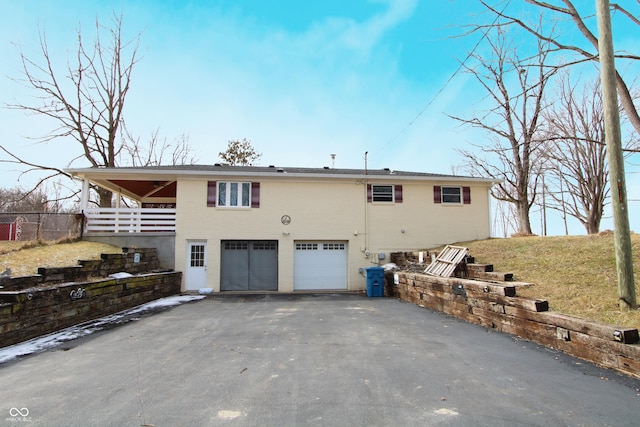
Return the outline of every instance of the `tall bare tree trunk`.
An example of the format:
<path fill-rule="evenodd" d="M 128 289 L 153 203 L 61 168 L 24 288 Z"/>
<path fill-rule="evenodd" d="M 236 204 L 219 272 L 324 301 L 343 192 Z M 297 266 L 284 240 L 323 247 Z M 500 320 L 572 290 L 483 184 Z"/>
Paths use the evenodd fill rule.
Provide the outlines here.
<path fill-rule="evenodd" d="M 96 33 L 94 41 L 86 44 L 78 29 L 77 50 L 68 61 L 65 69 L 57 69 L 50 53 L 45 35 L 40 36 L 41 59 L 37 60 L 21 55 L 23 77 L 17 81 L 38 94 L 32 104 L 19 103 L 8 106 L 53 119 L 55 123 L 50 132 L 40 138 L 43 143 L 72 139 L 76 141 L 79 153 L 69 153 L 69 160 L 82 159 L 93 167 L 114 167 L 125 142 L 120 142 L 120 129 L 124 122 L 123 114 L 126 97 L 130 88 L 132 72 L 137 60 L 139 36 L 130 42 L 122 42 L 122 16 L 114 15 L 112 27 L 105 28 L 96 20 Z M 31 170 L 52 170 L 51 167 L 25 162 L 1 146 L 2 150 Z M 101 207 L 111 206 L 112 192 L 100 189 L 97 202 Z M 103 43 L 101 35 L 106 32 L 108 41 Z M 62 171 L 55 170 L 57 175 Z"/>

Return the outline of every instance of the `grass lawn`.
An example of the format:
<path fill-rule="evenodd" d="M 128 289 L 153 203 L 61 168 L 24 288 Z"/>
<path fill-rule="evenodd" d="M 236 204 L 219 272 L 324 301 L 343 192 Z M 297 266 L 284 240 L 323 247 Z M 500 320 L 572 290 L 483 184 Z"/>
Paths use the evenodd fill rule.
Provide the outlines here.
<path fill-rule="evenodd" d="M 36 274 L 39 267 L 61 267 L 78 265 L 78 260 L 85 260 L 100 259 L 101 253 L 122 253 L 122 248 L 106 244 L 84 241 L 80 241 L 71 243 L 45 244 L 34 242 L 14 242 L 0 241 L 0 273 L 9 267 L 12 276 L 19 276 Z"/>
<path fill-rule="evenodd" d="M 612 233 L 592 236 L 519 237 L 459 243 L 455 245 L 467 247 L 478 263 L 494 264 L 494 271 L 509 272 L 514 273 L 514 280 L 535 283 L 534 287 L 518 290 L 518 295 L 548 300 L 551 310 L 610 324 L 640 329 L 640 309 L 622 313 L 619 308 L 615 259 Z M 632 241 L 636 289 L 640 286 L 640 235 L 632 234 Z"/>

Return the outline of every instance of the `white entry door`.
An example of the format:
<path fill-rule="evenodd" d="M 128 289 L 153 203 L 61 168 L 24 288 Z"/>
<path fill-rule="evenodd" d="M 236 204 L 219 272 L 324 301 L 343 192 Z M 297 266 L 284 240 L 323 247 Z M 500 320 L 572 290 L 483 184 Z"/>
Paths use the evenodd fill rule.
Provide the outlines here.
<path fill-rule="evenodd" d="M 206 263 L 206 242 L 202 241 L 193 241 L 187 243 L 187 266 L 185 286 L 186 290 L 197 290 L 206 287 L 206 272 L 207 268 Z"/>

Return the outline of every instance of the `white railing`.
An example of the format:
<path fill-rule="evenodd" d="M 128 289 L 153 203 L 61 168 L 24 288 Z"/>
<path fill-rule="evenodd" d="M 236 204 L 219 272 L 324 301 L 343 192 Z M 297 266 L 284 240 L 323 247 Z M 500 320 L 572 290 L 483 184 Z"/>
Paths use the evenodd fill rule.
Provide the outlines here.
<path fill-rule="evenodd" d="M 130 233 L 153 232 L 175 232 L 176 214 L 176 208 L 94 208 L 85 210 L 84 214 L 86 218 L 85 229 L 85 233 Z"/>

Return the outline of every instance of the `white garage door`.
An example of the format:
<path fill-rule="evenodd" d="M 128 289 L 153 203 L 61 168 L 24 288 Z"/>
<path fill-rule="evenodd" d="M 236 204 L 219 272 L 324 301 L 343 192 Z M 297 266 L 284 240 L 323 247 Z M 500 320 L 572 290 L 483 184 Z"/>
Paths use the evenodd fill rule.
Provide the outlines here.
<path fill-rule="evenodd" d="M 342 290 L 347 289 L 347 242 L 295 242 L 294 265 L 294 290 Z"/>

